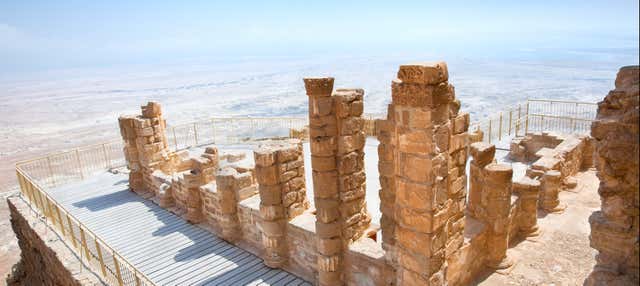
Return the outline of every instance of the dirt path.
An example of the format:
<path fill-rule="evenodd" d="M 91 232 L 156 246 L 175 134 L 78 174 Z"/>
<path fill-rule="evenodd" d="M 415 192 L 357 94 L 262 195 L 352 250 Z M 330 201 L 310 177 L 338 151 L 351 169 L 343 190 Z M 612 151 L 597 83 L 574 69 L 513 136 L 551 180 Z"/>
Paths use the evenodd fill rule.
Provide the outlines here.
<path fill-rule="evenodd" d="M 596 251 L 589 246 L 589 240 L 590 226 L 588 222 L 589 215 L 600 207 L 600 199 L 597 192 L 599 181 L 595 175 L 595 171 L 591 170 L 577 175 L 578 187 L 560 193 L 560 201 L 568 206 L 562 214 L 539 214 L 538 224 L 542 231 L 541 235 L 533 240 L 526 240 L 518 243 L 508 250 L 508 255 L 515 259 L 517 263 L 507 275 L 493 273 L 479 281 L 479 285 L 581 285 L 594 266 Z"/>

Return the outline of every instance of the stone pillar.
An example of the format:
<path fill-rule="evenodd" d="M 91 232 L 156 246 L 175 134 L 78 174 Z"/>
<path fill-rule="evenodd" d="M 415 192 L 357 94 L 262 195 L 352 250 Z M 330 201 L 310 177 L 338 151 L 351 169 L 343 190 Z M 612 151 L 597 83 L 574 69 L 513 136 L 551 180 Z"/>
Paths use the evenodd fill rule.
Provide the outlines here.
<path fill-rule="evenodd" d="M 124 148 L 125 158 L 130 172 L 129 177 L 130 189 L 137 192 L 142 191 L 146 191 L 150 185 L 149 178 L 145 179 L 145 177 L 150 177 L 150 173 L 162 163 L 166 157 L 168 149 L 166 135 L 165 136 L 166 122 L 162 117 L 161 106 L 156 102 L 150 102 L 145 106 L 141 106 L 142 116 L 136 116 L 132 115 L 122 116 L 118 118 L 121 133 L 124 143 Z"/>
<path fill-rule="evenodd" d="M 468 116 L 458 114 L 460 103 L 456 101 L 453 86 L 448 83 L 448 73 L 446 64 L 441 62 L 432 64 L 401 65 L 399 70 L 397 79 L 392 82 L 392 101 L 389 112 L 393 114 L 393 137 L 390 141 L 396 144 L 393 148 L 394 180 L 395 199 L 395 243 L 397 259 L 397 285 L 446 285 L 446 254 L 455 251 L 461 243 L 464 217 L 463 212 L 465 203 L 466 187 L 465 174 Z"/>
<path fill-rule="evenodd" d="M 518 181 L 513 183 L 513 192 L 519 195 L 519 215 L 518 217 L 519 233 L 527 237 L 537 236 L 539 232 L 537 221 L 538 198 L 541 184 L 539 180 L 532 179 L 525 176 Z"/>
<path fill-rule="evenodd" d="M 395 168 L 394 157 L 396 142 L 393 140 L 396 139 L 395 135 L 394 109 L 393 104 L 389 104 L 386 120 L 376 120 L 376 128 L 378 132 L 378 162 L 379 180 L 381 188 L 379 191 L 381 219 L 380 218 L 382 248 L 385 250 L 385 258 L 388 264 L 392 266 L 390 269 L 395 270 L 397 267 L 397 256 L 395 252 L 395 229 L 396 225 L 395 214 L 396 193 L 395 190 Z M 396 276 L 394 272 L 386 276 L 390 279 L 387 283 L 395 283 Z"/>
<path fill-rule="evenodd" d="M 332 96 L 333 78 L 304 78 L 306 91 L 309 98 L 309 128 L 313 174 L 314 198 L 316 209 L 316 233 L 318 237 L 318 279 L 320 285 L 338 285 L 345 284 L 341 269 L 344 267 L 343 254 L 349 243 L 359 238 L 370 223 L 370 217 L 366 211 L 365 192 L 364 155 L 363 151 L 365 138 L 362 116 L 363 107 L 362 103 L 363 91 L 358 89 L 339 90 Z"/>
<path fill-rule="evenodd" d="M 266 255 L 264 259 L 266 265 L 273 268 L 283 267 L 288 259 L 286 226 L 288 221 L 299 215 L 310 206 L 306 198 L 304 164 L 302 150 L 302 144 L 300 140 L 290 140 L 288 141 L 278 141 L 260 145 L 254 152 L 256 176 L 259 185 L 260 203 L 260 211 L 262 219 L 262 241 L 266 251 Z"/>
<path fill-rule="evenodd" d="M 487 266 L 497 269 L 509 268 L 512 264 L 511 260 L 507 258 L 507 252 L 509 237 L 509 215 L 511 207 L 512 179 L 513 171 L 510 165 L 503 164 L 491 163 L 484 168 L 484 186 L 481 199 L 485 207 L 490 235 L 488 236 L 487 247 L 489 253 L 487 257 Z"/>
<path fill-rule="evenodd" d="M 228 241 L 233 242 L 241 237 L 241 228 L 238 216 L 238 211 L 237 207 L 238 201 L 238 194 L 243 189 L 251 187 L 253 184 L 253 178 L 251 172 L 240 173 L 235 169 L 231 167 L 225 167 L 218 172 L 216 178 L 217 191 L 218 191 L 220 198 L 220 219 L 219 223 L 222 231 L 221 237 Z"/>
<path fill-rule="evenodd" d="M 495 162 L 494 158 L 495 156 L 495 145 L 483 142 L 477 142 L 470 145 L 470 152 L 473 159 L 470 162 L 470 188 L 468 202 L 468 207 L 469 213 L 473 216 L 479 218 L 483 216 L 477 213 L 482 210 L 481 203 L 482 193 L 484 182 L 484 168 L 489 164 Z"/>
<path fill-rule="evenodd" d="M 594 212 L 589 219 L 591 226 L 590 245 L 597 250 L 596 265 L 586 282 L 587 285 L 639 285 L 639 279 L 639 193 L 638 179 L 639 175 L 639 103 L 640 69 L 637 65 L 620 68 L 615 83 L 615 89 L 610 91 L 603 101 L 599 102 L 597 120 L 592 125 L 591 133 L 594 138 L 596 168 L 600 184 L 598 191 L 601 197 L 601 210 Z"/>
<path fill-rule="evenodd" d="M 557 212 L 561 212 L 564 210 L 564 206 L 560 204 L 559 198 L 558 197 L 562 183 L 561 177 L 561 173 L 556 170 L 548 170 L 542 175 L 541 182 L 541 187 L 540 198 L 539 203 L 541 208 L 550 213 Z"/>

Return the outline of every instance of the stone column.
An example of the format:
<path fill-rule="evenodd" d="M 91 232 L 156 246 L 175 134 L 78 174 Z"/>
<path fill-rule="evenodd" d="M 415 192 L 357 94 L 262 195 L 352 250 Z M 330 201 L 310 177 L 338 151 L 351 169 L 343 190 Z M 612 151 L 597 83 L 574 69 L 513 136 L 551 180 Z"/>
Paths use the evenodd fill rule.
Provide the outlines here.
<path fill-rule="evenodd" d="M 316 233 L 318 237 L 318 279 L 320 285 L 338 285 L 345 284 L 341 269 L 344 267 L 343 254 L 349 243 L 359 238 L 370 223 L 370 218 L 366 210 L 365 193 L 364 155 L 363 150 L 365 138 L 362 116 L 362 103 L 363 91 L 355 89 L 349 90 L 339 90 L 332 96 L 333 78 L 304 78 L 306 91 L 309 98 L 309 128 L 313 174 L 314 198 L 316 209 Z"/>
<path fill-rule="evenodd" d="M 385 251 L 385 258 L 388 264 L 392 266 L 391 270 L 397 268 L 397 264 L 395 250 L 395 229 L 396 225 L 395 214 L 396 193 L 395 190 L 395 168 L 394 157 L 396 143 L 394 134 L 395 128 L 394 116 L 395 117 L 393 104 L 389 104 L 386 120 L 376 120 L 376 128 L 378 132 L 378 162 L 379 180 L 381 188 L 379 191 L 381 219 L 380 219 L 382 247 Z M 392 279 L 387 283 L 395 283 L 395 274 L 391 273 L 387 278 Z"/>
<path fill-rule="evenodd" d="M 539 180 L 532 179 L 525 176 L 518 181 L 513 183 L 513 192 L 519 195 L 519 214 L 518 218 L 519 232 L 520 233 L 527 237 L 537 236 L 539 232 L 537 221 L 538 198 L 541 184 Z"/>
<path fill-rule="evenodd" d="M 466 163 L 467 129 L 465 114 L 460 117 L 458 125 L 450 120 L 458 118 L 459 102 L 456 102 L 453 87 L 448 82 L 448 73 L 446 64 L 442 62 L 430 64 L 401 65 L 399 70 L 397 79 L 392 82 L 392 106 L 389 111 L 393 114 L 393 153 L 395 193 L 395 242 L 397 253 L 397 285 L 446 285 L 445 269 L 446 249 L 449 245 L 452 253 L 461 242 L 461 232 L 464 224 L 458 223 L 463 219 L 464 197 L 466 190 L 464 167 Z M 447 237 L 450 232 L 452 240 Z"/>
<path fill-rule="evenodd" d="M 299 215 L 310 206 L 306 198 L 304 165 L 301 140 L 290 140 L 288 141 L 278 141 L 260 145 L 254 152 L 254 156 L 256 167 L 256 175 L 259 186 L 260 201 L 260 211 L 262 219 L 262 241 L 266 251 L 265 264 L 270 267 L 275 268 L 281 267 L 286 264 L 288 258 L 286 226 L 288 221 Z"/>
<path fill-rule="evenodd" d="M 509 215 L 511 207 L 512 179 L 513 171 L 510 165 L 503 164 L 491 163 L 484 168 L 485 175 L 484 180 L 484 186 L 481 199 L 484 205 L 490 229 L 490 233 L 487 243 L 488 252 L 487 261 L 487 266 L 497 269 L 503 269 L 512 266 L 512 261 L 507 258 L 507 252 L 509 237 Z"/>
<path fill-rule="evenodd" d="M 470 152 L 473 159 L 470 161 L 470 188 L 468 202 L 468 209 L 470 214 L 475 217 L 480 218 L 483 216 L 477 212 L 482 211 L 481 203 L 482 193 L 484 182 L 484 168 L 489 164 L 495 162 L 494 158 L 495 156 L 495 145 L 483 142 L 477 142 L 470 145 Z"/>
<path fill-rule="evenodd" d="M 150 102 L 145 106 L 141 106 L 142 116 L 135 116 L 131 115 L 119 117 L 119 123 L 122 137 L 124 141 L 124 151 L 130 173 L 129 178 L 130 188 L 134 191 L 147 191 L 151 184 L 150 179 L 150 175 L 153 170 L 159 168 L 167 156 L 168 147 L 165 133 L 166 123 L 162 116 L 160 104 L 156 102 Z"/>
<path fill-rule="evenodd" d="M 561 188 L 562 181 L 560 172 L 556 170 L 548 170 L 542 175 L 541 182 L 541 187 L 540 198 L 539 203 L 541 208 L 550 213 L 557 212 L 561 212 L 565 209 L 560 203 L 558 196 Z"/>
<path fill-rule="evenodd" d="M 251 172 L 240 173 L 235 169 L 231 167 L 225 167 L 218 172 L 216 176 L 216 182 L 217 188 L 220 198 L 220 219 L 219 223 L 222 230 L 222 238 L 228 241 L 233 242 L 241 237 L 241 228 L 238 216 L 238 211 L 237 207 L 238 201 L 238 193 L 242 189 L 253 186 L 253 178 Z"/>
<path fill-rule="evenodd" d="M 640 69 L 637 65 L 620 68 L 615 83 L 615 87 L 598 105 L 597 121 L 592 124 L 591 133 L 594 138 L 595 153 L 594 154 L 598 177 L 600 181 L 598 192 L 601 197 L 601 210 L 595 212 L 588 218 L 591 226 L 590 245 L 597 250 L 596 265 L 586 282 L 587 285 L 639 285 L 639 205 L 639 144 L 640 138 L 639 131 Z"/>

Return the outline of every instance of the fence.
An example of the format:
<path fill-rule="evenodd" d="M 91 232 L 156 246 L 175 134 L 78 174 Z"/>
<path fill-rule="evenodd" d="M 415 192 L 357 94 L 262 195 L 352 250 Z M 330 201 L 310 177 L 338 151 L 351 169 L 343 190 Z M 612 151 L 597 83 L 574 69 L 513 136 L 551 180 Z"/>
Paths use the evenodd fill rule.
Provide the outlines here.
<path fill-rule="evenodd" d="M 86 178 L 93 172 L 123 165 L 124 161 L 120 142 L 111 142 L 102 144 L 85 147 L 23 162 L 17 164 L 16 172 L 21 193 L 24 198 L 50 222 L 54 229 L 76 253 L 80 256 L 81 260 L 99 274 L 108 283 L 112 285 L 154 285 L 148 278 L 75 217 L 63 206 L 50 196 L 44 189 L 57 186 Z"/>
<path fill-rule="evenodd" d="M 553 131 L 572 134 L 585 134 L 590 132 L 591 123 L 595 120 L 597 112 L 597 103 L 565 101 L 532 99 L 508 108 L 494 115 L 475 123 L 471 124 L 470 131 L 481 131 L 483 134 L 483 141 L 491 143 L 532 132 Z"/>

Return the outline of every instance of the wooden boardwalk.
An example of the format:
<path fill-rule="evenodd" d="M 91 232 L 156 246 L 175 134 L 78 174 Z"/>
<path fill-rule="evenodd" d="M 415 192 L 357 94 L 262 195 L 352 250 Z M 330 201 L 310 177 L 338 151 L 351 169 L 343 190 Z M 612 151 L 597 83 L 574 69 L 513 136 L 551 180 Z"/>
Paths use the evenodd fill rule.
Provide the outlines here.
<path fill-rule="evenodd" d="M 92 176 L 83 181 L 47 190 L 54 199 L 59 202 L 84 224 L 149 278 L 157 285 L 312 285 L 295 275 L 279 269 L 272 269 L 265 266 L 262 259 L 217 237 L 208 231 L 188 223 L 181 218 L 140 197 L 128 189 L 127 175 L 104 172 Z"/>

